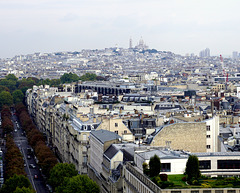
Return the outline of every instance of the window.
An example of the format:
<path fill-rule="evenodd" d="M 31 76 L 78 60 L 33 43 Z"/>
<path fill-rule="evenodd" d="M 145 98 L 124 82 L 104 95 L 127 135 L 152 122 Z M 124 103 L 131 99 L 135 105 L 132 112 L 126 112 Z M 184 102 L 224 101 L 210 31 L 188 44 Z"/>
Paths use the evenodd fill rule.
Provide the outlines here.
<path fill-rule="evenodd" d="M 161 163 L 161 172 L 171 172 L 171 164 L 169 163 Z"/>
<path fill-rule="evenodd" d="M 83 138 L 81 139 L 86 140 L 87 140 L 87 135 L 85 134 L 83 134 Z"/>
<path fill-rule="evenodd" d="M 115 131 L 116 134 L 118 134 L 118 131 Z"/>
<path fill-rule="evenodd" d="M 124 134 L 127 134 L 127 130 L 124 130 Z"/>
<path fill-rule="evenodd" d="M 191 193 L 199 193 L 199 191 L 197 190 L 192 190 Z"/>
<path fill-rule="evenodd" d="M 118 123 L 115 123 L 115 127 L 118 127 Z"/>
<path fill-rule="evenodd" d="M 83 156 L 83 163 L 87 163 L 87 156 Z"/>
<path fill-rule="evenodd" d="M 240 169 L 240 164 L 239 160 L 218 160 L 217 162 L 218 166 L 217 164 L 218 169 Z"/>
<path fill-rule="evenodd" d="M 87 150 L 86 146 L 83 146 L 82 149 L 83 152 L 87 151 Z"/>
<path fill-rule="evenodd" d="M 199 163 L 199 169 L 211 169 L 211 160 L 200 160 Z"/>
<path fill-rule="evenodd" d="M 207 131 L 210 131 L 210 125 L 207 125 L 206 128 Z"/>
<path fill-rule="evenodd" d="M 211 193 L 211 190 L 203 190 L 203 193 Z"/>
<path fill-rule="evenodd" d="M 207 145 L 206 148 L 209 149 L 212 147 L 209 145 Z"/>
<path fill-rule="evenodd" d="M 211 136 L 209 135 L 207 135 L 207 138 L 211 138 Z"/>

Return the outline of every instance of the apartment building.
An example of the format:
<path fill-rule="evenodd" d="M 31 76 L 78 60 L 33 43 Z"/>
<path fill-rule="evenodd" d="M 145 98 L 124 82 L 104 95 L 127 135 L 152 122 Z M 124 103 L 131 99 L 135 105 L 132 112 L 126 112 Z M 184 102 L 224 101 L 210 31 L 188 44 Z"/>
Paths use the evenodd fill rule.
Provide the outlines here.
<path fill-rule="evenodd" d="M 219 144 L 218 140 L 219 130 L 219 116 L 214 116 L 213 118 L 209 119 L 199 122 L 190 122 L 184 121 L 167 125 L 159 128 L 158 131 L 149 137 L 149 142 L 151 146 L 162 146 L 160 147 L 168 146 L 174 149 L 178 149 L 193 152 L 215 152 L 219 151 Z M 195 119 L 190 119 L 193 120 Z"/>

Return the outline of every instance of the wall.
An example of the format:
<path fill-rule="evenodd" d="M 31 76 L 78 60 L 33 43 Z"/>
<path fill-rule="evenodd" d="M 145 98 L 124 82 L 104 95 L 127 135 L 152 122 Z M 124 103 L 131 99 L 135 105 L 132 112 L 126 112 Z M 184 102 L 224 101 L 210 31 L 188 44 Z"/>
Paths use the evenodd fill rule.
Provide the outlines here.
<path fill-rule="evenodd" d="M 166 146 L 166 141 L 171 141 L 170 147 L 175 150 L 179 149 L 192 152 L 206 152 L 206 123 L 199 122 L 193 123 L 178 123 L 165 126 L 154 138 L 150 145 L 153 146 L 159 146 L 163 147 Z"/>
<path fill-rule="evenodd" d="M 96 130 L 98 130 L 102 129 L 107 130 L 112 132 L 116 132 L 117 131 L 120 136 L 124 138 L 124 140 L 129 141 L 134 141 L 134 139 L 133 135 L 130 130 L 129 130 L 127 126 L 124 125 L 121 118 L 103 118 L 101 123 Z"/>
<path fill-rule="evenodd" d="M 206 131 L 206 135 L 210 136 L 210 138 L 206 138 L 206 141 L 207 145 L 210 145 L 210 148 L 207 149 L 207 152 L 217 152 L 221 150 L 218 147 L 218 143 L 219 127 L 219 117 L 217 116 L 215 116 L 211 119 L 209 119 L 204 122 L 206 122 L 206 126 L 210 126 L 210 131 Z"/>

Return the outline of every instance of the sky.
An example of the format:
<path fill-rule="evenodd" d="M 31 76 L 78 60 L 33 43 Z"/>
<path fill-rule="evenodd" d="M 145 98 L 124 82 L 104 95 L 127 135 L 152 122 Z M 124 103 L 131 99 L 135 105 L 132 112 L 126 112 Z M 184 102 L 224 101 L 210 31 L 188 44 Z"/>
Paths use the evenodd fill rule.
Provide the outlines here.
<path fill-rule="evenodd" d="M 202 49 L 209 48 L 211 51 L 211 55 L 231 55 L 233 51 L 240 51 L 240 13 L 239 9 L 240 5 L 240 0 L 0 0 L 0 58 L 14 57 L 15 55 L 30 54 L 37 52 L 45 53 L 63 51 L 79 51 L 83 49 L 102 49 L 116 46 L 125 48 L 129 48 L 129 39 L 132 38 L 134 47 L 142 37 L 149 47 L 162 51 L 171 51 L 177 54 L 195 53 L 197 56 Z"/>

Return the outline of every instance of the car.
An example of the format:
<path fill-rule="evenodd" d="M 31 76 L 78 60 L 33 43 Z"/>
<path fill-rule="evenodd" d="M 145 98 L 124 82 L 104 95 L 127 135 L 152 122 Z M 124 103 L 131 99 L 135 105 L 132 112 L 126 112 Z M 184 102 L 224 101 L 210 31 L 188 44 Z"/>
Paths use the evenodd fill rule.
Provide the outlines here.
<path fill-rule="evenodd" d="M 46 184 L 46 187 L 50 193 L 52 193 L 53 192 L 52 187 L 48 184 Z"/>
<path fill-rule="evenodd" d="M 26 167 L 26 163 L 24 163 L 24 167 Z"/>
<path fill-rule="evenodd" d="M 17 132 L 17 129 L 13 130 L 16 132 Z"/>
<path fill-rule="evenodd" d="M 38 179 L 38 176 L 36 175 L 33 176 L 35 177 L 33 178 Z"/>
<path fill-rule="evenodd" d="M 31 156 L 29 155 L 27 155 L 27 159 L 31 159 Z"/>
<path fill-rule="evenodd" d="M 29 167 L 35 169 L 37 167 L 33 164 L 29 164 Z"/>

